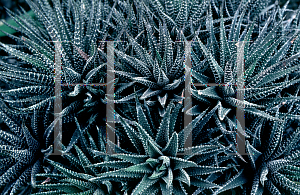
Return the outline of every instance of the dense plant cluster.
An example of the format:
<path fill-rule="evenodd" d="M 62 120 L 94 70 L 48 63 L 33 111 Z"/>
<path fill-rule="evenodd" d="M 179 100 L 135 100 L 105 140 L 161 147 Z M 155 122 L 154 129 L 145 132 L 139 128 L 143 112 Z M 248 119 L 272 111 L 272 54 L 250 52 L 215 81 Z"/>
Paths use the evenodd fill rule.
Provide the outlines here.
<path fill-rule="evenodd" d="M 281 7 L 276 2 L 256 0 L 112 0 L 26 0 L 36 17 L 30 17 L 23 9 L 19 13 L 7 12 L 19 27 L 9 26 L 19 32 L 21 36 L 5 33 L 8 37 L 16 41 L 16 45 L 0 43 L 0 48 L 9 55 L 0 57 L 0 79 L 7 87 L 0 90 L 0 117 L 3 122 L 0 127 L 0 191 L 2 195 L 26 194 L 43 195 L 70 194 L 74 195 L 151 194 L 173 195 L 188 194 L 248 194 L 252 195 L 283 194 L 300 194 L 300 104 L 299 100 L 300 78 L 299 70 L 300 48 L 300 10 L 287 10 L 287 4 Z M 62 105 L 55 105 L 55 44 L 61 40 L 61 83 L 68 84 L 61 89 Z M 108 63 L 109 59 L 107 41 L 114 41 L 114 97 L 106 93 L 109 85 L 93 86 L 88 84 L 113 82 L 108 78 L 111 74 Z M 56 106 L 61 106 L 62 132 L 60 136 L 61 157 L 53 155 L 55 128 L 57 122 L 54 110 Z M 115 122 L 114 127 L 109 125 L 105 110 L 113 97 Z M 246 155 L 240 151 L 239 144 L 244 138 Z M 112 142 L 107 131 L 114 131 L 117 143 Z M 238 120 L 239 111 L 243 109 L 245 124 Z M 241 72 L 240 59 L 244 65 Z M 237 98 L 242 91 L 243 98 Z M 186 64 L 190 59 L 191 67 Z M 191 120 L 187 124 L 187 115 Z"/>

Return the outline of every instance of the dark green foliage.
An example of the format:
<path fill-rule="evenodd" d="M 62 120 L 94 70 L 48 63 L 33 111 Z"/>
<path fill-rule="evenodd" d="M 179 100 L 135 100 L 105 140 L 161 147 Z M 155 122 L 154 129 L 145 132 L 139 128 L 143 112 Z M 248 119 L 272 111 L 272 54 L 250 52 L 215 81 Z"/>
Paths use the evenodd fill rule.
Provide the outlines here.
<path fill-rule="evenodd" d="M 34 109 L 43 109 L 54 110 L 54 80 L 53 75 L 55 71 L 54 62 L 54 58 L 55 50 L 54 43 L 59 40 L 63 41 L 61 45 L 62 57 L 62 73 L 61 82 L 65 84 L 86 83 L 105 83 L 105 61 L 97 49 L 99 33 L 93 30 L 101 27 L 104 16 L 95 11 L 99 8 L 104 9 L 102 2 L 94 2 L 90 5 L 87 1 L 86 8 L 93 10 L 88 13 L 79 2 L 69 1 L 62 4 L 56 1 L 53 2 L 53 8 L 48 3 L 41 1 L 35 2 L 27 1 L 37 17 L 38 22 L 29 18 L 25 20 L 17 15 L 10 12 L 11 17 L 16 21 L 19 26 L 18 31 L 22 32 L 23 36 L 21 37 L 10 36 L 26 47 L 26 49 L 19 49 L 12 45 L 1 44 L 1 48 L 10 54 L 22 60 L 13 65 L 3 59 L 0 62 L 1 66 L 0 71 L 1 79 L 10 85 L 10 90 L 1 90 L 0 94 L 4 97 L 4 101 L 17 113 L 22 115 L 31 114 Z M 62 95 L 64 123 L 74 121 L 74 115 L 85 121 L 98 117 L 103 120 L 105 116 L 97 113 L 97 110 L 104 108 L 103 100 L 105 95 L 105 88 L 89 86 L 85 87 L 77 85 L 62 87 Z M 73 9 L 64 10 L 68 6 Z M 49 120 L 44 123 L 49 125 Z"/>
<path fill-rule="evenodd" d="M 294 19 L 295 24 L 298 24 L 298 18 L 293 18 L 288 21 L 276 21 L 276 14 L 270 17 L 257 37 L 254 32 L 261 26 L 255 27 L 258 24 L 255 19 L 250 23 L 243 24 L 243 19 L 249 10 L 246 5 L 244 7 L 240 7 L 240 11 L 237 11 L 230 28 L 227 33 L 224 26 L 223 12 L 221 12 L 221 20 L 219 37 L 219 41 L 217 44 L 213 29 L 207 27 L 211 37 L 208 43 L 209 47 L 205 46 L 201 40 L 196 37 L 193 49 L 194 55 L 192 55 L 196 67 L 202 67 L 196 69 L 192 72 L 195 83 L 217 83 L 222 85 L 214 87 L 204 87 L 192 89 L 192 94 L 198 102 L 189 112 L 195 115 L 199 114 L 209 106 L 214 105 L 219 105 L 218 111 L 213 118 L 215 122 L 213 126 L 223 133 L 222 141 L 228 142 L 228 145 L 233 142 L 237 144 L 236 138 L 234 130 L 236 122 L 236 108 L 244 110 L 246 119 L 251 119 L 254 117 L 262 117 L 268 120 L 275 121 L 280 121 L 289 116 L 294 119 L 300 116 L 296 114 L 292 116 L 283 109 L 275 116 L 276 108 L 284 104 L 287 107 L 293 105 L 292 101 L 287 101 L 291 87 L 299 82 L 299 75 L 292 72 L 299 70 L 299 50 L 293 50 L 293 41 L 297 39 L 299 32 L 294 29 L 288 31 L 290 36 L 280 33 L 280 27 L 285 23 L 284 29 L 290 29 L 290 24 Z M 237 63 L 238 49 L 236 44 L 242 40 L 246 41 L 244 47 L 245 70 L 243 80 L 245 93 L 243 102 L 237 98 Z M 251 134 L 247 132 L 248 125 L 246 120 L 246 138 L 250 138 Z M 285 11 L 278 8 L 273 13 L 282 13 Z M 205 108 L 203 103 L 208 104 Z M 202 69 L 206 66 L 210 68 Z"/>
<path fill-rule="evenodd" d="M 194 194 L 249 194 L 253 195 L 282 194 L 300 194 L 300 126 L 299 81 L 300 35 L 300 10 L 287 10 L 287 4 L 283 6 L 260 0 L 130 0 L 126 1 L 103 0 L 99 1 L 89 0 L 34 0 L 26 0 L 36 17 L 21 17 L 25 10 L 19 13 L 7 12 L 19 26 L 14 27 L 22 36 L 6 35 L 16 41 L 18 45 L 0 44 L 0 48 L 10 56 L 0 56 L 0 78 L 7 88 L 0 90 L 0 117 L 3 122 L 0 127 L 0 194 L 32 194 L 36 195 L 57 194 L 90 195 L 123 194 Z M 106 97 L 106 87 L 81 86 L 77 83 L 107 83 L 108 48 L 105 41 L 119 41 L 114 43 L 114 73 L 116 77 L 114 82 L 115 124 L 116 143 L 111 142 L 105 134 L 105 107 L 111 97 Z M 62 83 L 75 84 L 71 86 L 62 86 L 62 105 L 55 105 L 54 87 L 55 47 L 54 41 L 61 40 Z M 63 137 L 61 145 L 63 155 L 59 157 L 50 156 L 54 142 L 54 106 L 61 106 Z M 245 140 L 245 151 L 251 155 L 242 155 L 236 150 L 242 133 Z M 245 132 L 236 133 L 237 129 L 243 129 L 236 110 L 243 110 L 245 114 Z M 191 41 L 191 70 L 184 66 L 189 54 L 185 49 L 187 41 Z M 191 87 L 185 87 L 186 74 L 191 72 Z M 241 80 L 245 89 L 235 85 Z M 191 123 L 185 124 L 187 116 L 191 118 Z M 110 124 L 106 124 L 107 131 L 111 129 Z M 191 98 L 183 97 L 190 92 Z M 245 65 L 242 70 L 237 64 Z M 106 153 L 114 149 L 114 154 Z M 216 85 L 209 87 L 208 82 Z M 244 63 L 237 60 L 244 59 Z"/>
<path fill-rule="evenodd" d="M 34 195 L 41 195 L 50 193 L 57 194 L 97 194 L 101 195 L 112 194 L 121 194 L 119 186 L 117 183 L 106 181 L 89 181 L 100 173 L 105 171 L 110 170 L 110 167 L 98 170 L 92 167 L 92 163 L 100 162 L 105 163 L 109 163 L 107 155 L 105 149 L 105 137 L 103 131 L 97 127 L 98 133 L 98 140 L 94 140 L 90 134 L 84 128 L 83 131 L 80 127 L 76 129 L 72 139 L 77 140 L 70 142 L 68 147 L 63 146 L 63 157 L 69 161 L 69 166 L 66 166 L 48 159 L 48 163 L 54 167 L 57 171 L 50 173 L 36 174 L 39 178 L 39 183 L 35 186 L 40 189 L 39 192 L 34 193 Z M 82 150 L 77 146 L 72 144 L 77 142 L 79 138 L 81 144 Z M 75 155 L 69 152 L 73 147 L 74 145 L 75 151 Z M 97 153 L 93 152 L 97 150 Z"/>
<path fill-rule="evenodd" d="M 42 171 L 49 172 L 54 168 L 44 165 L 44 158 L 47 158 L 52 151 L 53 147 L 40 140 L 42 136 L 42 132 L 38 124 L 41 119 L 38 115 L 38 113 L 35 109 L 33 116 L 30 121 L 23 119 L 19 122 L 10 116 L 10 112 L 3 102 L 1 102 L 0 114 L 7 127 L 0 130 L 0 141 L 1 145 L 0 147 L 1 159 L 0 157 L 1 164 L 0 189 L 3 195 L 6 194 L 18 194 L 30 192 L 30 186 L 35 187 L 36 185 L 36 174 Z M 44 140 L 48 139 L 46 136 Z"/>
<path fill-rule="evenodd" d="M 137 102 L 138 120 L 133 126 L 128 124 L 121 117 L 121 121 L 124 131 L 118 130 L 117 134 L 126 134 L 118 136 L 124 138 L 121 142 L 121 148 L 123 144 L 126 149 L 125 154 L 114 154 L 108 157 L 112 159 L 109 163 L 97 163 L 92 167 L 106 167 L 115 168 L 116 170 L 103 173 L 94 178 L 89 179 L 92 181 L 118 181 L 125 182 L 127 192 L 131 194 L 147 194 L 155 192 L 161 194 L 185 194 L 186 192 L 184 185 L 206 188 L 217 188 L 219 186 L 200 177 L 200 176 L 224 171 L 231 167 L 227 167 L 207 166 L 202 162 L 205 155 L 201 156 L 201 152 L 207 155 L 215 155 L 224 152 L 217 146 L 209 143 L 187 148 L 183 147 L 187 138 L 183 138 L 185 128 L 178 133 L 174 131 L 174 126 L 170 125 L 170 118 L 174 109 L 174 104 L 170 103 L 164 116 L 156 133 L 151 129 L 145 114 L 141 109 L 141 105 Z M 189 126 L 193 124 L 195 125 L 201 118 L 196 118 Z M 198 158 L 192 158 L 198 154 Z M 184 153 L 183 155 L 178 153 Z"/>

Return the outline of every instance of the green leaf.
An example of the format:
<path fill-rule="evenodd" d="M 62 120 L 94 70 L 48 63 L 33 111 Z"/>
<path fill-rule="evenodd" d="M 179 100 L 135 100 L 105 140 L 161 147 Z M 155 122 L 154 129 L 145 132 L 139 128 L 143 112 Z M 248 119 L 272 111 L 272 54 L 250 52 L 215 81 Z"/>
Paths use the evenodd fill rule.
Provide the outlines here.
<path fill-rule="evenodd" d="M 244 111 L 257 116 L 267 118 L 265 119 L 276 121 L 283 122 L 283 120 L 277 117 L 274 117 L 270 115 L 263 111 L 257 110 L 259 109 L 249 108 L 245 108 Z"/>
<path fill-rule="evenodd" d="M 46 184 L 36 185 L 37 188 L 40 188 L 50 190 L 59 190 L 57 189 L 61 190 L 66 193 L 77 193 L 82 191 L 70 184 L 64 183 L 56 183 L 54 184 Z"/>
<path fill-rule="evenodd" d="M 172 187 L 173 179 L 173 174 L 171 168 L 170 167 L 168 168 L 168 172 L 167 176 L 161 178 L 165 181 L 165 182 L 167 186 L 167 188 L 168 188 Z"/>
<path fill-rule="evenodd" d="M 145 175 L 144 173 L 134 172 L 127 172 L 121 169 L 116 171 L 111 171 L 107 172 L 97 175 L 97 177 L 90 178 L 89 181 L 94 182 L 99 181 L 114 180 L 119 181 L 133 179 L 141 178 Z"/>
<path fill-rule="evenodd" d="M 187 0 L 182 0 L 181 2 L 181 6 L 178 14 L 175 20 L 175 23 L 180 27 L 187 21 L 188 17 L 188 5 Z"/>
<path fill-rule="evenodd" d="M 147 151 L 148 155 L 152 158 L 156 158 L 160 156 L 163 156 L 163 154 L 158 147 L 156 147 L 154 143 L 152 142 L 154 141 L 148 140 L 147 144 L 148 143 Z"/>
<path fill-rule="evenodd" d="M 218 94 L 216 90 L 218 88 L 216 87 L 212 86 L 214 87 L 207 87 L 206 89 L 202 90 L 198 90 L 198 94 L 202 96 L 209 97 L 209 98 L 221 100 L 222 99 Z"/>
<path fill-rule="evenodd" d="M 166 114 L 164 116 L 161 122 L 155 139 L 156 143 L 160 145 L 161 147 L 165 147 L 166 145 L 169 141 L 169 129 L 170 115 L 171 111 L 174 106 L 174 104 L 172 103 L 170 103 L 167 108 Z"/>
<path fill-rule="evenodd" d="M 136 131 L 128 124 L 124 121 L 124 120 L 121 116 L 119 117 L 122 125 L 127 135 L 131 142 L 137 150 L 140 153 L 138 154 L 142 154 L 143 153 L 142 148 L 142 142 L 140 137 Z"/>
<path fill-rule="evenodd" d="M 210 66 L 215 78 L 215 83 L 222 83 L 222 78 L 224 74 L 223 70 L 222 69 L 212 55 L 203 44 L 199 38 L 197 36 L 197 42 L 199 45 L 206 58 L 208 58 Z"/>
<path fill-rule="evenodd" d="M 205 175 L 214 173 L 218 172 L 222 172 L 232 167 L 221 167 L 205 166 L 197 166 L 199 167 L 194 167 L 186 168 L 186 171 L 189 175 L 190 176 Z"/>
<path fill-rule="evenodd" d="M 60 190 L 56 190 L 54 191 L 50 191 L 44 192 L 34 193 L 31 195 L 60 195 L 64 192 Z"/>
<path fill-rule="evenodd" d="M 159 179 L 150 179 L 146 176 L 148 175 L 145 175 L 138 185 L 135 188 L 132 192 L 132 195 L 136 195 L 143 194 L 143 192 L 149 188 L 151 186 L 155 184 L 158 180 Z"/>
<path fill-rule="evenodd" d="M 89 167 L 103 167 L 114 168 L 121 169 L 119 168 L 124 168 L 128 167 L 132 165 L 132 163 L 124 161 L 110 161 L 108 162 L 104 162 L 98 163 L 91 165 L 86 166 Z"/>
<path fill-rule="evenodd" d="M 179 149 L 183 148 L 185 144 L 187 138 L 192 131 L 193 129 L 199 121 L 202 121 L 203 116 L 205 116 L 208 109 L 208 108 L 204 111 L 198 116 L 189 124 L 182 130 L 180 131 L 178 135 L 179 141 Z"/>
<path fill-rule="evenodd" d="M 227 39 L 225 30 L 223 14 L 223 7 L 224 3 L 222 1 L 221 10 L 220 12 L 221 14 L 220 32 L 220 41 L 221 47 L 220 45 L 221 54 L 220 58 L 221 66 L 223 69 L 225 66 L 225 64 L 228 60 L 231 55 Z"/>
<path fill-rule="evenodd" d="M 136 164 L 144 163 L 149 157 L 146 155 L 141 155 L 125 154 L 114 154 L 110 156 L 116 158 L 117 158 L 131 163 Z"/>
<path fill-rule="evenodd" d="M 121 169 L 128 172 L 144 173 L 146 174 L 147 173 L 152 173 L 153 171 L 151 167 L 148 163 L 149 162 L 144 162 L 146 163 L 143 163 L 136 165 L 131 166 L 127 168 Z"/>
<path fill-rule="evenodd" d="M 9 53 L 9 54 L 17 57 L 22 60 L 39 68 L 41 68 L 48 72 L 49 73 L 53 72 L 50 70 L 41 63 L 40 59 L 37 58 L 25 53 L 15 49 L 5 44 L 1 43 L 0 44 L 2 49 Z"/>
<path fill-rule="evenodd" d="M 161 149 L 161 146 L 159 146 L 147 132 L 146 130 L 141 127 L 139 123 L 135 122 L 135 124 L 139 130 L 139 132 L 141 136 L 141 138 L 143 142 L 143 145 L 146 152 L 147 150 L 148 140 L 151 140 L 152 142 L 156 147 Z"/>
<path fill-rule="evenodd" d="M 178 136 L 176 132 L 174 132 L 171 138 L 164 149 L 162 150 L 163 154 L 167 156 L 171 156 L 175 157 L 177 153 L 178 149 Z"/>
<path fill-rule="evenodd" d="M 231 190 L 248 182 L 248 180 L 249 180 L 245 174 L 245 172 L 244 174 L 242 169 L 241 171 L 240 171 L 233 177 L 227 182 L 223 185 L 216 191 L 215 190 L 214 195 L 215 195 L 228 190 Z"/>
<path fill-rule="evenodd" d="M 79 173 L 75 172 L 71 170 L 65 168 L 59 164 L 53 161 L 48 159 L 47 161 L 58 170 L 60 171 L 67 176 L 80 179 L 87 180 L 92 178 L 92 176 L 88 175 L 89 174 Z"/>
<path fill-rule="evenodd" d="M 214 145 L 200 145 L 198 146 L 190 147 L 181 149 L 180 148 L 179 153 L 185 153 L 184 158 L 186 160 L 187 160 L 193 157 L 193 156 L 201 154 L 203 152 L 207 152 L 207 150 L 213 149 L 217 149 L 218 147 Z"/>
<path fill-rule="evenodd" d="M 0 30 L 6 32 L 10 34 L 13 34 L 17 32 L 15 29 L 13 29 L 6 25 L 2 22 L 0 20 Z M 9 19 L 5 22 L 11 26 L 18 27 L 18 25 L 13 19 Z M 32 17 L 34 17 L 34 14 L 32 10 L 29 11 L 25 14 L 22 16 L 19 17 L 24 17 L 26 15 Z M 0 32 L 0 37 L 6 36 L 7 35 L 2 32 Z"/>
<path fill-rule="evenodd" d="M 175 171 L 174 174 L 174 180 L 177 180 L 181 182 L 186 183 L 189 187 L 190 185 L 190 178 L 186 171 L 183 169 L 179 169 Z"/>
<path fill-rule="evenodd" d="M 195 162 L 186 160 L 181 158 L 174 157 L 170 157 L 172 163 L 174 167 L 173 170 L 181 169 L 186 168 L 194 167 L 198 167 L 198 166 Z"/>
<path fill-rule="evenodd" d="M 218 185 L 208 181 L 204 180 L 199 177 L 192 177 L 191 180 L 191 185 L 203 188 L 211 189 L 212 188 L 219 188 L 219 186 Z"/>

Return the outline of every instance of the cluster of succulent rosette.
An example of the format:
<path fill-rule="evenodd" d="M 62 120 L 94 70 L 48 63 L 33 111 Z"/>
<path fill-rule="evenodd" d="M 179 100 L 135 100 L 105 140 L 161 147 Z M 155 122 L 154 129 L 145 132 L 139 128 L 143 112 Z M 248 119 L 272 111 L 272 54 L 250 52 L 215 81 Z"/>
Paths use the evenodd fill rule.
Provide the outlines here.
<path fill-rule="evenodd" d="M 0 42 L 0 48 L 9 55 L 0 57 L 0 79 L 7 87 L 0 89 L 0 195 L 56 195 L 60 194 L 85 195 L 138 195 L 159 194 L 164 195 L 199 194 L 292 195 L 300 194 L 300 35 L 300 9 L 290 11 L 286 5 L 282 7 L 267 0 L 83 0 L 26 0 L 35 16 L 30 16 L 22 9 L 19 14 L 6 10 L 19 27 L 9 26 L 22 35 L 5 34 L 17 44 L 5 44 Z M 61 64 L 61 83 L 70 84 L 61 87 L 61 104 L 55 105 L 55 92 L 56 42 L 60 42 Z M 105 109 L 114 102 L 114 126 L 109 125 Z M 113 54 L 114 70 L 109 67 L 109 41 L 114 41 Z M 109 82 L 114 82 L 114 98 L 107 94 Z M 61 120 L 61 133 L 56 138 L 57 115 Z M 52 155 L 58 142 L 61 155 Z M 239 121 L 239 113 L 244 113 L 244 122 Z M 58 107 L 62 108 L 58 116 L 53 110 Z M 115 140 L 108 136 L 108 132 L 114 132 Z M 93 87 L 90 83 L 106 84 Z M 243 68 L 239 71 L 241 57 Z M 243 99 L 238 96 L 242 91 Z M 242 154 L 240 147 L 245 148 Z"/>

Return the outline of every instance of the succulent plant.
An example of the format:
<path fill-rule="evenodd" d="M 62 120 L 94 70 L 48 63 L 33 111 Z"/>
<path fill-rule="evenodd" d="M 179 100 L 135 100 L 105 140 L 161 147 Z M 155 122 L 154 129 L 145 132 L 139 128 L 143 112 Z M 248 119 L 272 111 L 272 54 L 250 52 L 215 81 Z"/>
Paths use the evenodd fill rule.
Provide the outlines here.
<path fill-rule="evenodd" d="M 62 52 L 61 62 L 62 72 L 61 83 L 68 85 L 62 87 L 62 99 L 63 117 L 64 123 L 74 121 L 74 116 L 78 116 L 79 120 L 86 121 L 90 119 L 99 117 L 101 120 L 96 121 L 105 120 L 105 116 L 98 113 L 98 109 L 104 109 L 105 87 L 83 86 L 83 84 L 98 83 L 105 83 L 106 71 L 105 64 L 106 56 L 101 55 L 98 49 L 98 41 L 102 35 L 93 29 L 106 28 L 102 23 L 106 17 L 107 5 L 101 1 L 97 2 L 93 1 L 90 2 L 70 1 L 65 2 L 53 1 L 51 6 L 48 1 L 28 2 L 36 17 L 37 21 L 30 18 L 23 18 L 13 13 L 9 12 L 11 16 L 20 27 L 15 29 L 22 33 L 23 37 L 18 37 L 8 34 L 9 37 L 14 39 L 20 43 L 18 47 L 1 43 L 1 49 L 7 51 L 10 55 L 20 59 L 13 65 L 1 59 L 1 79 L 10 85 L 9 90 L 1 90 L 1 94 L 8 105 L 17 112 L 24 115 L 31 113 L 35 109 L 44 109 L 47 105 L 52 104 L 50 109 L 54 110 L 54 100 L 55 96 L 54 92 L 55 82 L 53 76 L 55 69 L 54 62 L 55 51 L 55 41 L 61 41 L 61 48 L 56 48 Z"/>
<path fill-rule="evenodd" d="M 128 36 L 129 42 L 133 47 L 133 51 L 136 53 L 136 57 L 131 55 L 117 49 L 115 49 L 116 56 L 118 57 L 116 61 L 116 69 L 115 73 L 126 80 L 122 84 L 122 78 L 118 83 L 121 87 L 117 89 L 115 93 L 119 94 L 124 91 L 126 95 L 118 100 L 116 102 L 127 102 L 132 99 L 133 100 L 135 95 L 133 88 L 137 89 L 139 100 L 146 101 L 148 105 L 152 106 L 156 105 L 160 110 L 161 117 L 165 112 L 166 106 L 171 100 L 178 101 L 182 101 L 181 92 L 182 94 L 184 79 L 184 66 L 183 62 L 184 58 L 184 51 L 183 44 L 177 46 L 177 50 L 174 51 L 172 45 L 173 41 L 171 39 L 166 26 L 161 24 L 159 28 L 160 32 L 159 34 L 160 38 L 159 42 L 155 41 L 154 37 L 150 34 L 147 35 L 149 38 L 146 46 L 141 45 L 135 41 L 132 37 Z M 130 87 L 132 93 L 129 94 Z M 177 53 L 176 56 L 172 53 Z"/>
<path fill-rule="evenodd" d="M 137 107 L 137 116 L 138 120 L 132 125 L 128 124 L 123 118 L 120 118 L 124 130 L 117 128 L 116 132 L 120 140 L 120 146 L 115 146 L 116 154 L 109 155 L 110 161 L 97 163 L 91 167 L 104 167 L 113 168 L 117 170 L 102 173 L 89 180 L 94 181 L 113 181 L 126 182 L 123 190 L 131 194 L 146 194 L 150 193 L 169 194 L 186 194 L 185 185 L 206 188 L 219 188 L 216 184 L 207 181 L 199 176 L 225 171 L 231 167 L 211 166 L 202 165 L 201 162 L 204 162 L 212 156 L 220 154 L 228 149 L 226 148 L 220 148 L 217 146 L 209 143 L 185 148 L 184 146 L 188 136 L 191 132 L 192 128 L 196 126 L 198 121 L 201 120 L 201 116 L 195 119 L 184 129 L 177 133 L 174 129 L 177 116 L 182 105 L 179 103 L 175 106 L 172 102 L 168 105 L 166 113 L 161 121 L 160 125 L 157 130 L 151 128 L 147 118 L 144 112 L 141 104 L 136 99 Z M 228 158 L 220 159 L 220 163 Z"/>
<path fill-rule="evenodd" d="M 212 28 L 208 29 L 210 33 L 210 40 L 205 47 L 201 40 L 197 38 L 195 43 L 192 48 L 192 57 L 195 68 L 192 69 L 193 82 L 202 84 L 215 83 L 220 86 L 202 86 L 202 89 L 198 89 L 193 86 L 192 93 L 193 97 L 202 104 L 192 102 L 195 106 L 188 112 L 195 115 L 199 114 L 204 110 L 203 103 L 209 106 L 214 105 L 220 105 L 217 113 L 214 118 L 215 123 L 220 130 L 226 134 L 234 133 L 236 121 L 235 107 L 244 110 L 248 120 L 254 116 L 259 117 L 263 117 L 269 120 L 275 120 L 279 121 L 286 117 L 296 119 L 299 115 L 286 115 L 285 111 L 281 110 L 276 118 L 275 115 L 275 107 L 283 104 L 287 106 L 295 103 L 296 99 L 291 96 L 288 91 L 296 88 L 300 80 L 297 72 L 299 68 L 299 50 L 295 49 L 299 43 L 298 35 L 299 31 L 285 29 L 292 36 L 288 37 L 277 32 L 282 25 L 283 21 L 277 22 L 270 17 L 263 30 L 257 37 L 251 37 L 255 28 L 255 21 L 246 25 L 246 27 L 242 27 L 243 21 L 243 17 L 247 11 L 246 6 L 242 9 L 237 11 L 228 34 L 225 30 L 221 11 L 221 21 L 219 39 L 220 46 L 218 46 L 215 34 Z M 240 49 L 235 46 L 239 41 L 244 41 L 243 51 L 242 55 L 245 60 L 245 71 L 242 75 L 237 75 L 238 67 L 236 67 Z M 244 92 L 242 100 L 237 98 L 237 90 L 244 90 Z M 237 87 L 237 82 L 242 83 L 246 87 L 242 89 Z M 276 24 L 267 33 L 268 26 L 273 24 L 273 20 Z M 210 13 L 210 21 L 212 21 L 212 17 Z M 238 80 L 238 76 L 243 80 Z M 197 139 L 196 135 L 193 139 Z M 242 34 L 239 33 L 243 30 Z"/>
<path fill-rule="evenodd" d="M 52 168 L 44 164 L 44 159 L 49 157 L 49 155 L 52 151 L 53 147 L 46 142 L 43 142 L 48 138 L 42 139 L 43 133 L 38 124 L 40 118 L 37 111 L 35 109 L 33 116 L 30 121 L 23 119 L 21 123 L 13 118 L 4 103 L 1 101 L 0 115 L 6 125 L 0 129 L 0 155 L 1 153 L 0 189 L 2 195 L 9 194 L 11 195 L 16 194 L 28 194 L 32 188 L 36 186 L 36 174 L 40 172 L 50 172 Z"/>
<path fill-rule="evenodd" d="M 6 89 L 0 89 L 0 163 L 0 194 L 33 194 L 37 195 L 56 194 L 207 194 L 299 194 L 299 157 L 300 153 L 299 130 L 300 105 L 299 100 L 299 59 L 300 49 L 299 22 L 300 8 L 296 10 L 287 10 L 287 4 L 282 7 L 269 1 L 253 0 L 181 0 L 130 0 L 126 1 L 104 0 L 69 0 L 65 1 L 27 0 L 36 17 L 29 17 L 23 9 L 17 14 L 7 11 L 20 27 L 12 27 L 22 35 L 17 36 L 6 33 L 8 37 L 18 41 L 18 45 L 0 44 L 0 48 L 10 55 L 0 57 L 0 80 L 8 85 Z M 91 83 L 109 83 L 108 52 L 111 48 L 106 45 L 105 41 L 114 41 L 114 86 L 115 120 L 114 128 L 106 123 L 106 129 L 115 132 L 117 143 L 110 142 L 108 133 L 105 137 L 105 105 L 111 101 L 112 95 L 106 94 L 107 86 L 95 87 Z M 61 41 L 62 83 L 69 86 L 62 86 L 62 105 L 56 104 L 54 91 L 55 55 L 58 45 L 54 41 Z M 54 143 L 53 134 L 57 116 L 62 116 L 63 134 L 73 135 L 65 138 L 60 142 L 62 157 L 50 156 Z M 245 152 L 252 155 L 244 155 L 237 152 L 239 138 L 236 131 L 242 125 L 237 116 L 235 109 L 245 111 L 245 132 L 239 132 L 245 137 Z M 185 47 L 186 41 L 192 41 L 191 52 L 191 71 L 184 63 L 189 54 Z M 186 87 L 186 74 L 190 70 L 192 78 L 191 87 Z M 53 113 L 56 105 L 63 109 L 59 114 Z M 186 125 L 187 114 L 192 122 Z M 182 96 L 190 92 L 192 98 Z M 237 86 L 238 81 L 244 85 Z M 106 153 L 114 150 L 114 154 Z"/>
<path fill-rule="evenodd" d="M 300 186 L 298 182 L 299 180 L 298 174 L 299 170 L 299 165 L 297 166 L 298 161 L 299 163 L 300 152 L 299 148 L 294 150 L 293 144 L 299 144 L 299 127 L 292 133 L 284 137 L 282 136 L 285 122 L 279 124 L 276 121 L 272 129 L 272 133 L 270 139 L 273 144 L 269 144 L 266 151 L 262 154 L 261 158 L 257 161 L 258 166 L 255 174 L 252 186 L 251 194 L 262 194 L 264 188 L 268 189 L 269 192 L 273 194 L 300 194 Z"/>
<path fill-rule="evenodd" d="M 269 0 L 265 1 L 261 1 L 251 0 L 247 1 L 223 0 L 197 0 L 191 1 L 185 0 L 181 1 L 177 0 L 174 1 L 170 0 L 143 0 L 140 4 L 145 7 L 144 9 L 146 14 L 152 15 L 158 21 L 165 21 L 167 25 L 168 29 L 173 37 L 179 35 L 177 34 L 183 33 L 187 40 L 192 40 L 196 36 L 200 35 L 202 37 L 206 39 L 207 37 L 207 31 L 202 29 L 203 26 L 207 25 L 208 13 L 209 6 L 211 7 L 214 15 L 216 18 L 213 22 L 213 24 L 221 23 L 220 22 L 221 9 L 220 8 L 223 2 L 226 6 L 226 14 L 228 18 L 225 20 L 231 20 L 236 11 L 242 5 L 248 4 L 249 15 L 248 19 L 253 19 L 254 16 L 261 14 L 270 2 Z M 152 22 L 151 23 L 152 26 L 158 26 L 158 23 Z"/>
<path fill-rule="evenodd" d="M 55 168 L 54 172 L 37 174 L 37 183 L 36 188 L 39 189 L 35 191 L 34 195 L 55 194 L 72 194 L 76 193 L 81 194 L 121 194 L 119 184 L 107 181 L 90 181 L 90 179 L 101 173 L 110 170 L 106 168 L 99 170 L 93 167 L 91 167 L 92 163 L 101 162 L 107 162 L 108 158 L 106 152 L 106 141 L 105 132 L 103 129 L 96 127 L 98 140 L 94 140 L 90 133 L 87 131 L 90 129 L 87 125 L 83 130 L 80 126 L 76 118 L 77 127 L 68 146 L 62 144 L 63 156 L 68 161 L 64 162 L 58 162 L 48 159 L 47 162 Z M 93 150 L 96 150 L 103 155 L 100 156 L 94 155 Z M 75 148 L 75 154 L 77 155 L 72 154 Z"/>
<path fill-rule="evenodd" d="M 282 122 L 275 121 L 269 122 L 264 118 L 256 118 L 248 130 L 254 135 L 252 139 L 246 140 L 245 147 L 246 147 L 246 151 L 249 155 L 245 156 L 245 160 L 244 163 L 239 163 L 240 167 L 239 172 L 232 178 L 218 189 L 214 191 L 214 194 L 218 194 L 232 188 L 243 185 L 243 189 L 241 193 L 248 194 L 268 194 L 268 192 L 272 194 L 299 194 L 299 188 L 297 176 L 294 176 L 299 168 L 299 127 L 292 133 L 289 131 L 294 129 L 293 124 L 294 120 L 285 118 Z M 277 109 L 276 115 L 280 114 Z"/>
<path fill-rule="evenodd" d="M 298 182 L 297 171 L 299 168 L 299 157 L 300 151 L 298 146 L 300 142 L 299 135 L 299 126 L 293 133 L 287 132 L 291 127 L 287 126 L 288 122 L 286 120 L 282 122 L 273 122 L 271 128 L 267 128 L 263 129 L 264 133 L 271 133 L 266 142 L 266 147 L 262 147 L 261 150 L 260 157 L 255 161 L 252 160 L 251 164 L 255 171 L 251 190 L 251 194 L 262 194 L 266 189 L 272 194 L 300 194 L 300 186 Z M 252 151 L 256 149 L 248 143 L 248 150 Z"/>

